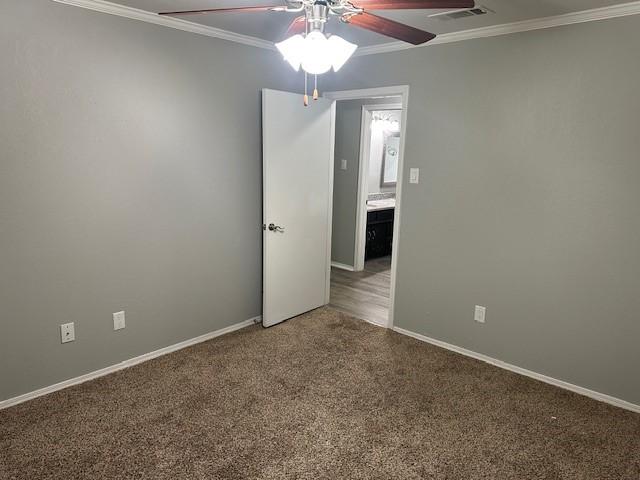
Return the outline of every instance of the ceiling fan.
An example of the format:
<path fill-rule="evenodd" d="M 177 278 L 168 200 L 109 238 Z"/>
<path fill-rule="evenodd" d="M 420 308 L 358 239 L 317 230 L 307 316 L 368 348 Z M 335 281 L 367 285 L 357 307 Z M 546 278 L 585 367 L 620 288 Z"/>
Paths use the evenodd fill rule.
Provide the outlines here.
<path fill-rule="evenodd" d="M 277 49 L 297 72 L 301 66 L 305 73 L 305 88 L 304 103 L 308 106 L 307 85 L 307 74 L 315 75 L 316 86 L 313 93 L 313 99 L 318 99 L 317 84 L 317 75 L 328 72 L 332 67 L 337 72 L 358 47 L 336 35 L 326 35 L 323 30 L 331 16 L 337 17 L 339 21 L 415 45 L 423 44 L 435 38 L 435 34 L 380 16 L 370 13 L 369 10 L 425 9 L 470 9 L 475 7 L 475 0 L 284 0 L 270 5 L 241 7 L 219 8 L 165 12 L 158 13 L 167 16 L 196 15 L 229 12 L 265 12 L 270 11 L 301 14 L 290 23 L 285 33 L 285 40 L 276 44 Z"/>

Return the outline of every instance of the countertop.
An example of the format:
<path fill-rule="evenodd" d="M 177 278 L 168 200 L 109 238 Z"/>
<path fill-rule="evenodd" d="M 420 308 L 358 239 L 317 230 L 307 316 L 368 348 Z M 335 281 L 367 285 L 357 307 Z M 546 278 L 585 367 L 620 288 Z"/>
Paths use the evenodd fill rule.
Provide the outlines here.
<path fill-rule="evenodd" d="M 395 209 L 395 198 L 388 198 L 386 199 L 376 200 L 372 200 L 367 202 L 367 210 L 368 212 L 372 211 L 376 211 L 388 209 Z"/>

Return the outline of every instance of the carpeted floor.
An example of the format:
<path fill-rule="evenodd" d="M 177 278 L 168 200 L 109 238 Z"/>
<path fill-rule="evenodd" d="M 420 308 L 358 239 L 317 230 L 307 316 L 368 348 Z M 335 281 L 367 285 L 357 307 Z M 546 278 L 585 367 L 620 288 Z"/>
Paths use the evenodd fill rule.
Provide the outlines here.
<path fill-rule="evenodd" d="M 0 412 L 0 479 L 445 479 L 547 479 L 638 480 L 640 476 L 640 416 L 556 388 L 417 341 L 324 308 L 267 330 L 254 326 L 84 384 Z"/>

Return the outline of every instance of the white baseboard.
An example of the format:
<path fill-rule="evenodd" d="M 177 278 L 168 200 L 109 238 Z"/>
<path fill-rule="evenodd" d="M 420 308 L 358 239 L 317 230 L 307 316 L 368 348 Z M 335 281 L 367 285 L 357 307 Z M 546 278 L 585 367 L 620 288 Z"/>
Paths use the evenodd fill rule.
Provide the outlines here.
<path fill-rule="evenodd" d="M 371 320 L 362 318 L 361 320 L 362 320 L 374 326 L 386 329 L 390 328 L 388 326 L 388 325 Z"/>
<path fill-rule="evenodd" d="M 47 394 L 92 380 L 109 374 L 144 362 L 188 347 L 243 328 L 261 322 L 261 315 L 241 322 L 185 341 L 159 349 L 92 372 L 49 386 L 12 398 L 6 400 L 0 401 L 0 410 L 28 401 Z"/>
<path fill-rule="evenodd" d="M 479 353 L 422 335 L 395 326 L 393 330 L 399 333 L 436 346 L 470 357 L 487 363 L 543 382 L 608 404 L 635 412 L 640 413 L 640 406 L 627 401 L 582 387 L 538 373 L 507 363 Z"/>
<path fill-rule="evenodd" d="M 338 268 L 344 270 L 351 271 L 355 271 L 355 268 L 352 266 L 345 264 L 337 262 L 333 262 L 332 260 L 331 265 L 333 267 Z"/>

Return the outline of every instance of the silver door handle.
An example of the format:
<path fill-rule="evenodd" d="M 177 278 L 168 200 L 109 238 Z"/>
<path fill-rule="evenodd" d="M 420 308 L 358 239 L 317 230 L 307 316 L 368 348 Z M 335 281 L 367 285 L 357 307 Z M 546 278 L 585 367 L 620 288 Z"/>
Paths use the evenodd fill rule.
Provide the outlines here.
<path fill-rule="evenodd" d="M 270 224 L 269 224 L 268 228 L 270 231 L 284 233 L 285 230 L 284 227 L 278 226 L 272 223 Z"/>

